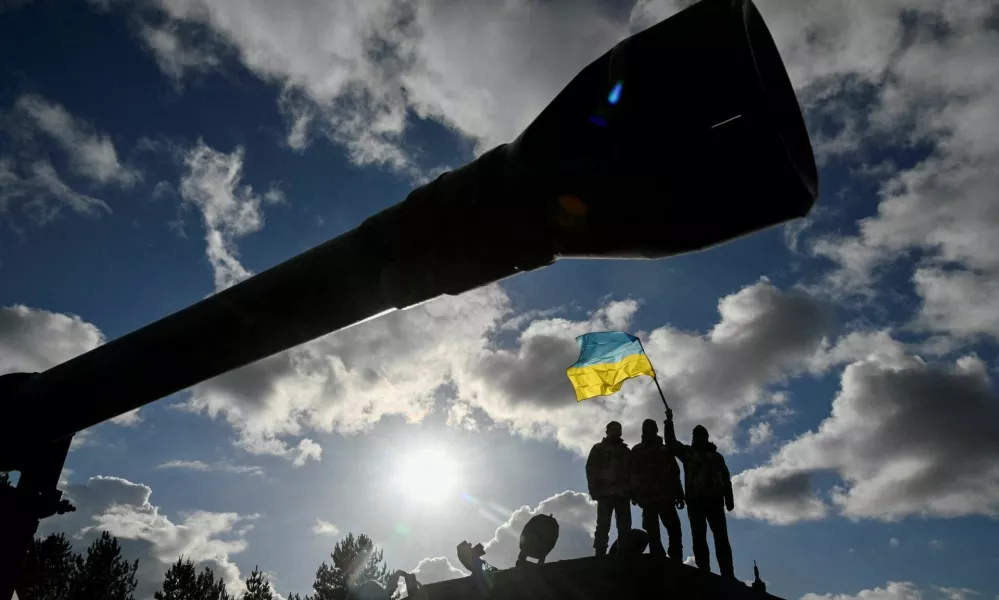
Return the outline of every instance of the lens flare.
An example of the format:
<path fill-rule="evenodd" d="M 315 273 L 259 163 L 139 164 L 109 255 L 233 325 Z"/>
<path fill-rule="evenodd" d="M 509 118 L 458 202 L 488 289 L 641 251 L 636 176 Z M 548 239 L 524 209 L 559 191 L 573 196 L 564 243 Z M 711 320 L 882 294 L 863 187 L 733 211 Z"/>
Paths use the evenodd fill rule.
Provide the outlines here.
<path fill-rule="evenodd" d="M 616 105 L 619 101 L 621 96 L 622 88 L 623 87 L 621 82 L 617 82 L 611 91 L 608 97 L 608 102 L 612 105 Z"/>

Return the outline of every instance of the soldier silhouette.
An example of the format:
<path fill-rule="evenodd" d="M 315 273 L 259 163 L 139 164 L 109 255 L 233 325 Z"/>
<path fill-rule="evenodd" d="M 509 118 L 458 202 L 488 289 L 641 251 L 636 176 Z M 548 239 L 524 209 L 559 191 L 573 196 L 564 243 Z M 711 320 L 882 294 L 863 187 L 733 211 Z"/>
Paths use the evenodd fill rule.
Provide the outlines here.
<path fill-rule="evenodd" d="M 684 493 L 680 478 L 680 470 L 672 450 L 659 435 L 657 422 L 649 418 L 642 424 L 642 441 L 631 450 L 631 464 L 633 481 L 632 488 L 633 501 L 642 508 L 642 527 L 648 534 L 650 555 L 667 556 L 661 541 L 659 521 L 665 526 L 668 537 L 669 557 L 677 562 L 682 561 L 682 530 L 677 510 L 684 508 Z"/>
<path fill-rule="evenodd" d="M 667 409 L 667 418 L 665 422 L 665 441 L 684 465 L 687 511 L 692 533 L 695 562 L 699 569 L 710 571 L 710 559 L 706 536 L 709 525 L 714 539 L 715 552 L 721 576 L 735 579 L 731 547 L 728 539 L 725 509 L 732 511 L 735 506 L 730 474 L 723 456 L 717 452 L 717 446 L 710 442 L 707 429 L 700 425 L 694 427 L 691 445 L 683 444 L 676 439 L 671 410 Z"/>
<path fill-rule="evenodd" d="M 597 521 L 594 546 L 596 556 L 604 556 L 607 551 L 612 513 L 616 518 L 617 537 L 627 536 L 632 527 L 630 507 L 631 485 L 630 454 L 628 446 L 622 439 L 622 428 L 620 423 L 613 421 L 606 426 L 606 437 L 592 447 L 586 463 L 586 472 L 589 495 L 597 502 Z"/>

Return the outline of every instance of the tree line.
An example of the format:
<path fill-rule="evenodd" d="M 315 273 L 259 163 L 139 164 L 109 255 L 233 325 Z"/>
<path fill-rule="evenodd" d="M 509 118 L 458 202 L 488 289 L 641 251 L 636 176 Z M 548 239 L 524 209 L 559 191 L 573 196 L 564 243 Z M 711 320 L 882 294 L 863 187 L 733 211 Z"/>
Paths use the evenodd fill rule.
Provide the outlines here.
<path fill-rule="evenodd" d="M 136 600 L 134 595 L 137 585 L 138 558 L 130 563 L 121 555 L 121 547 L 116 537 L 103 531 L 100 537 L 94 540 L 83 554 L 76 553 L 64 534 L 58 533 L 33 540 L 26 558 L 18 591 L 19 600 Z M 366 535 L 348 534 L 336 544 L 330 556 L 331 564 L 323 561 L 316 572 L 312 595 L 290 594 L 286 600 L 347 600 L 348 586 L 372 579 L 385 586 L 389 575 L 381 552 Z M 161 586 L 153 595 L 154 600 L 274 600 L 274 594 L 267 577 L 257 566 L 245 580 L 246 591 L 237 596 L 227 589 L 226 582 L 206 566 L 199 573 L 194 562 L 181 556 L 165 573 Z"/>
<path fill-rule="evenodd" d="M 60 532 L 33 540 L 26 556 L 17 592 L 19 600 L 135 600 L 139 559 L 129 562 L 123 557 L 121 547 L 116 537 L 105 531 L 91 543 L 83 554 L 76 552 L 65 535 Z M 386 586 L 389 574 L 381 552 L 368 536 L 348 534 L 335 544 L 329 564 L 324 560 L 317 570 L 311 595 L 290 594 L 286 600 L 346 600 L 350 584 L 372 580 Z M 274 600 L 274 594 L 267 576 L 256 567 L 245 580 L 245 591 L 238 595 L 226 588 L 226 582 L 207 566 L 199 572 L 194 562 L 182 556 L 165 571 L 163 582 L 153 596 L 154 600 Z M 11 487 L 8 475 L 0 471 L 0 492 Z"/>

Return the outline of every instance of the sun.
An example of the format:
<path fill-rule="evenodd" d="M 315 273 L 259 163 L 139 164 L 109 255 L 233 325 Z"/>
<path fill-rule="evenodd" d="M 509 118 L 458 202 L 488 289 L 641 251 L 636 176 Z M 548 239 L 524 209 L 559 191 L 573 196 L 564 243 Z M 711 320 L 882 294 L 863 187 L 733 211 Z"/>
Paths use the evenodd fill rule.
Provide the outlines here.
<path fill-rule="evenodd" d="M 398 462 L 394 476 L 396 486 L 400 494 L 409 501 L 427 505 L 441 504 L 444 500 L 455 495 L 459 481 L 456 462 L 443 448 L 433 447 L 422 447 L 408 452 Z"/>

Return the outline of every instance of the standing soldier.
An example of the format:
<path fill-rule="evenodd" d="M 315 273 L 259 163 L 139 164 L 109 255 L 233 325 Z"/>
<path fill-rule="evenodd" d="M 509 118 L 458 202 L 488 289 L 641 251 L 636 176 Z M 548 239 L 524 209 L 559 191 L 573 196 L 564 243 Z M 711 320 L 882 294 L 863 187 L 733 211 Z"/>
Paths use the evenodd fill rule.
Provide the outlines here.
<path fill-rule="evenodd" d="M 684 508 L 684 494 L 680 479 L 680 471 L 673 452 L 658 434 L 658 427 L 655 420 L 647 419 L 642 424 L 642 441 L 631 450 L 631 462 L 633 477 L 633 500 L 642 508 L 642 527 L 649 535 L 649 553 L 659 556 L 666 556 L 661 540 L 659 524 L 660 520 L 666 529 L 668 537 L 669 558 L 678 562 L 682 561 L 682 529 L 676 510 Z"/>
<path fill-rule="evenodd" d="M 620 423 L 613 421 L 606 426 L 606 437 L 592 448 L 586 464 L 586 472 L 589 494 L 597 503 L 597 521 L 594 546 L 596 556 L 606 555 L 612 512 L 615 516 L 618 537 L 627 536 L 631 529 L 630 495 L 631 491 L 630 450 L 622 438 L 622 428 Z"/>
<path fill-rule="evenodd" d="M 668 409 L 665 424 L 665 435 L 667 444 L 684 465 L 687 511 L 692 533 L 695 562 L 700 569 L 710 571 L 710 559 L 706 536 L 709 525 L 714 539 L 715 551 L 721 576 L 734 579 L 732 552 L 727 533 L 727 526 L 724 508 L 731 512 L 734 508 L 734 499 L 730 475 L 724 458 L 710 441 L 707 429 L 698 424 L 693 431 L 692 442 L 689 446 L 677 441 L 672 420 L 672 411 Z"/>

